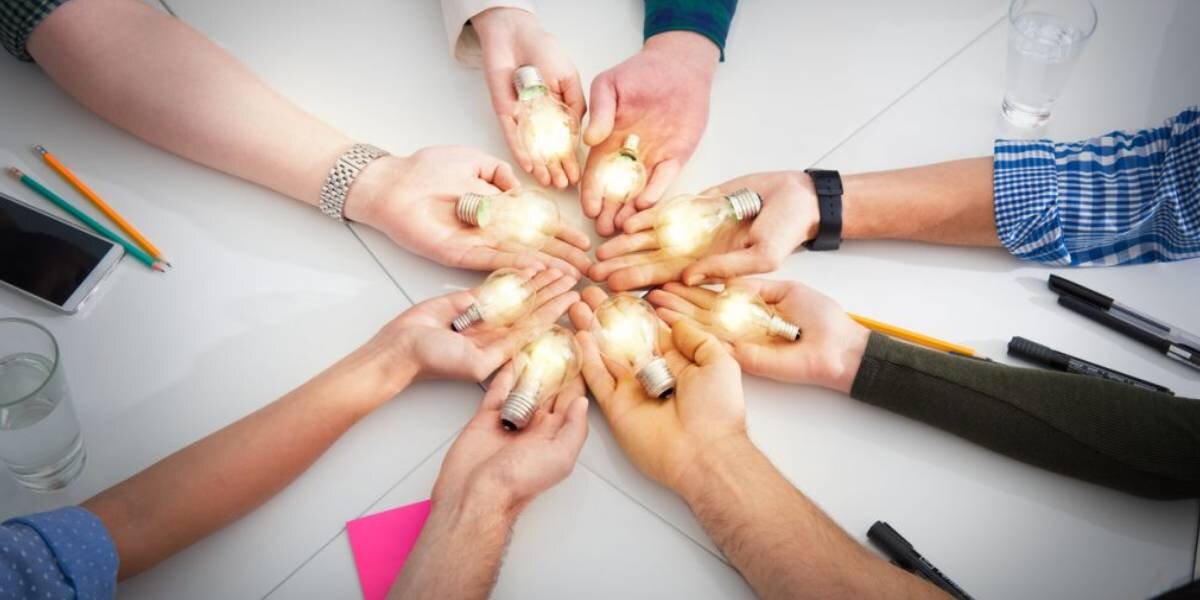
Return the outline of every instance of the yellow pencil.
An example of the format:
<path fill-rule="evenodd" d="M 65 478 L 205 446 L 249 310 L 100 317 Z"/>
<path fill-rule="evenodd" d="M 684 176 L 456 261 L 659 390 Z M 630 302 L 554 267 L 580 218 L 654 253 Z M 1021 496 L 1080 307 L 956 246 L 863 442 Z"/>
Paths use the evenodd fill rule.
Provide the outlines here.
<path fill-rule="evenodd" d="M 949 342 L 859 315 L 848 313 L 851 318 L 868 329 L 936 350 L 975 357 L 977 355 L 975 350 L 969 347 Z"/>
<path fill-rule="evenodd" d="M 109 205 L 43 146 L 36 144 L 35 149 L 44 161 L 55 171 L 66 180 L 132 238 L 138 244 L 156 259 L 169 265 L 161 251 L 130 223 Z"/>

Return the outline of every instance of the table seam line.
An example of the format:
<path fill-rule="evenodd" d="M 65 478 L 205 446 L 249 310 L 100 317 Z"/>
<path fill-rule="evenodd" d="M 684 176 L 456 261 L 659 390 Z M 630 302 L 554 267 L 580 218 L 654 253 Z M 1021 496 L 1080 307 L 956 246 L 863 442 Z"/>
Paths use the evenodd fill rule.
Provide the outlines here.
<path fill-rule="evenodd" d="M 461 428 L 455 430 L 429 453 L 390 486 L 374 499 L 369 502 L 354 518 L 361 518 L 373 507 L 381 501 L 441 450 L 459 435 Z M 329 546 L 347 530 L 344 523 L 336 533 L 318 547 L 298 565 L 260 597 L 266 600 Z"/>
<path fill-rule="evenodd" d="M 347 223 L 347 228 L 379 268 L 383 271 L 385 275 L 397 288 L 409 303 L 412 307 L 417 304 L 399 282 L 383 264 L 382 262 L 365 242 L 354 228 Z"/>
<path fill-rule="evenodd" d="M 1006 20 L 1006 16 L 1001 16 L 963 46 L 937 65 L 930 71 L 864 122 L 812 163 L 809 167 L 818 165 L 836 151 L 847 143 L 922 85 L 960 55 L 973 46 L 982 38 Z"/>
<path fill-rule="evenodd" d="M 158 4 L 160 4 L 169 15 L 173 17 L 182 21 L 171 7 L 167 4 L 166 0 L 157 0 Z"/>

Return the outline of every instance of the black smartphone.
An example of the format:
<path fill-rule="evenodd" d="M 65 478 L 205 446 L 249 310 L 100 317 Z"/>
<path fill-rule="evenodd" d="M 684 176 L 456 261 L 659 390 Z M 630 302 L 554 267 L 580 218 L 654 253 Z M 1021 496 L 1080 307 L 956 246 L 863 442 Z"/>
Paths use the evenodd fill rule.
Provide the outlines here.
<path fill-rule="evenodd" d="M 0 193 L 0 286 L 69 314 L 77 311 L 113 269 L 125 252 L 122 246 L 5 194 Z"/>

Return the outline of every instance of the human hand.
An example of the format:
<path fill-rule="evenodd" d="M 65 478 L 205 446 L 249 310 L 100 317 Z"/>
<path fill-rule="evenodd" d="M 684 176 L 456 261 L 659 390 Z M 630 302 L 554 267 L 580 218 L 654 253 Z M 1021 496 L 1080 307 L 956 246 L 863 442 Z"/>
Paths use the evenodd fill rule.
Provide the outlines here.
<path fill-rule="evenodd" d="M 607 297 L 599 288 L 589 287 L 582 293 L 582 300 L 571 307 L 569 314 L 581 346 L 583 377 L 605 416 L 618 442 L 631 461 L 646 475 L 673 489 L 678 489 L 683 475 L 696 456 L 707 447 L 734 436 L 745 436 L 745 415 L 739 367 L 719 340 L 695 324 L 684 320 L 670 330 L 662 326 L 660 347 L 670 349 L 663 354 L 677 380 L 675 396 L 665 400 L 647 396 L 633 374 L 621 365 L 602 357 L 595 339 L 588 330 L 595 308 Z"/>
<path fill-rule="evenodd" d="M 783 318 L 801 327 L 801 338 L 794 342 L 773 338 L 765 340 L 731 341 L 732 354 L 747 373 L 787 382 L 819 385 L 848 394 L 858 370 L 869 335 L 868 330 L 854 322 L 835 301 L 800 283 L 754 279 L 729 280 L 726 285 L 752 288 Z M 710 309 L 717 294 L 707 289 L 668 283 L 662 289 L 653 291 L 646 297 L 664 321 L 674 324 L 691 320 L 704 325 L 720 336 L 726 336 L 714 323 Z"/>
<path fill-rule="evenodd" d="M 467 497 L 486 498 L 502 513 L 514 514 L 540 493 L 566 478 L 572 470 L 587 435 L 587 403 L 582 379 L 577 376 L 563 386 L 556 396 L 539 408 L 528 425 L 518 432 L 509 432 L 501 424 L 500 412 L 507 395 L 515 384 L 514 370 L 510 363 L 493 379 L 478 411 L 460 434 L 445 458 L 432 494 L 434 504 L 457 504 Z"/>
<path fill-rule="evenodd" d="M 578 73 L 554 36 L 542 29 L 535 16 L 527 11 L 514 8 L 492 8 L 472 17 L 471 22 L 479 36 L 483 59 L 483 68 L 495 112 L 508 145 L 521 168 L 531 173 L 541 185 L 564 188 L 579 181 L 579 165 L 575 149 L 560 162 L 537 165 L 519 140 L 516 118 L 518 101 L 513 84 L 513 73 L 520 66 L 533 65 L 541 72 L 549 92 L 565 104 L 577 120 L 582 119 L 586 106 Z"/>
<path fill-rule="evenodd" d="M 625 233 L 597 247 L 596 255 L 600 262 L 593 266 L 589 274 L 594 281 L 607 281 L 611 290 L 627 290 L 678 280 L 692 285 L 744 275 L 770 272 L 778 268 L 786 257 L 804 242 L 815 237 L 819 220 L 816 194 L 810 177 L 802 172 L 787 171 L 755 174 L 735 179 L 705 191 L 701 195 L 727 194 L 744 187 L 759 193 L 763 203 L 762 211 L 750 221 L 736 223 L 728 233 L 718 236 L 699 259 L 671 256 L 661 252 L 653 227 L 658 212 L 654 209 L 640 212 L 630 217 L 623 225 Z"/>
<path fill-rule="evenodd" d="M 650 207 L 658 201 L 697 148 L 707 123 L 712 82 L 720 55 L 718 47 L 706 37 L 692 32 L 672 31 L 651 36 L 639 53 L 594 78 L 591 88 L 591 117 L 583 138 L 590 148 L 581 189 L 581 202 L 584 215 L 596 221 L 596 231 L 603 236 L 611 236 L 622 223 L 636 212 Z M 598 180 L 598 165 L 608 156 L 619 149 L 629 133 L 638 134 L 644 149 L 641 156 L 648 173 L 646 186 L 636 198 L 625 203 L 623 199 L 603 198 L 603 187 Z"/>
<path fill-rule="evenodd" d="M 444 265 L 476 270 L 491 271 L 505 267 L 554 267 L 577 278 L 590 267 L 591 261 L 584 251 L 590 246 L 590 239 L 580 230 L 564 222 L 556 238 L 549 240 L 542 250 L 521 253 L 495 248 L 484 236 L 481 230 L 458 219 L 455 210 L 457 200 L 463 193 L 494 194 L 516 187 L 519 183 L 509 166 L 500 160 L 473 149 L 462 147 L 430 147 L 404 157 L 389 156 L 374 161 L 362 172 L 352 189 L 345 208 L 348 219 L 367 224 L 383 232 L 404 248 Z"/>
<path fill-rule="evenodd" d="M 466 310 L 476 299 L 471 291 L 456 292 L 428 300 L 410 308 L 384 327 L 373 342 L 389 349 L 390 364 L 385 366 L 396 370 L 402 386 L 409 380 L 427 378 L 444 378 L 483 381 L 512 356 L 530 333 L 557 320 L 580 296 L 572 290 L 577 280 L 554 269 L 539 271 L 530 281 L 536 291 L 533 311 L 517 323 L 504 327 L 477 325 L 457 334 L 450 326 L 454 318 Z"/>

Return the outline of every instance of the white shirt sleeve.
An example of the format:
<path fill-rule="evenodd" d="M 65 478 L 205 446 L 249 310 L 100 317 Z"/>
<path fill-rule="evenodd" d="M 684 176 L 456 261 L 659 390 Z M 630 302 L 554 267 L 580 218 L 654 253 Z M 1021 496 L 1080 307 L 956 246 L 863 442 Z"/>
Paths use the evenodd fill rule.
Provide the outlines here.
<path fill-rule="evenodd" d="M 530 12 L 535 12 L 533 0 L 440 0 L 443 14 L 443 20 L 451 55 L 459 62 L 470 67 L 478 67 L 482 63 L 480 43 L 476 33 L 469 23 L 471 18 L 488 9 L 500 7 L 521 9 Z"/>

